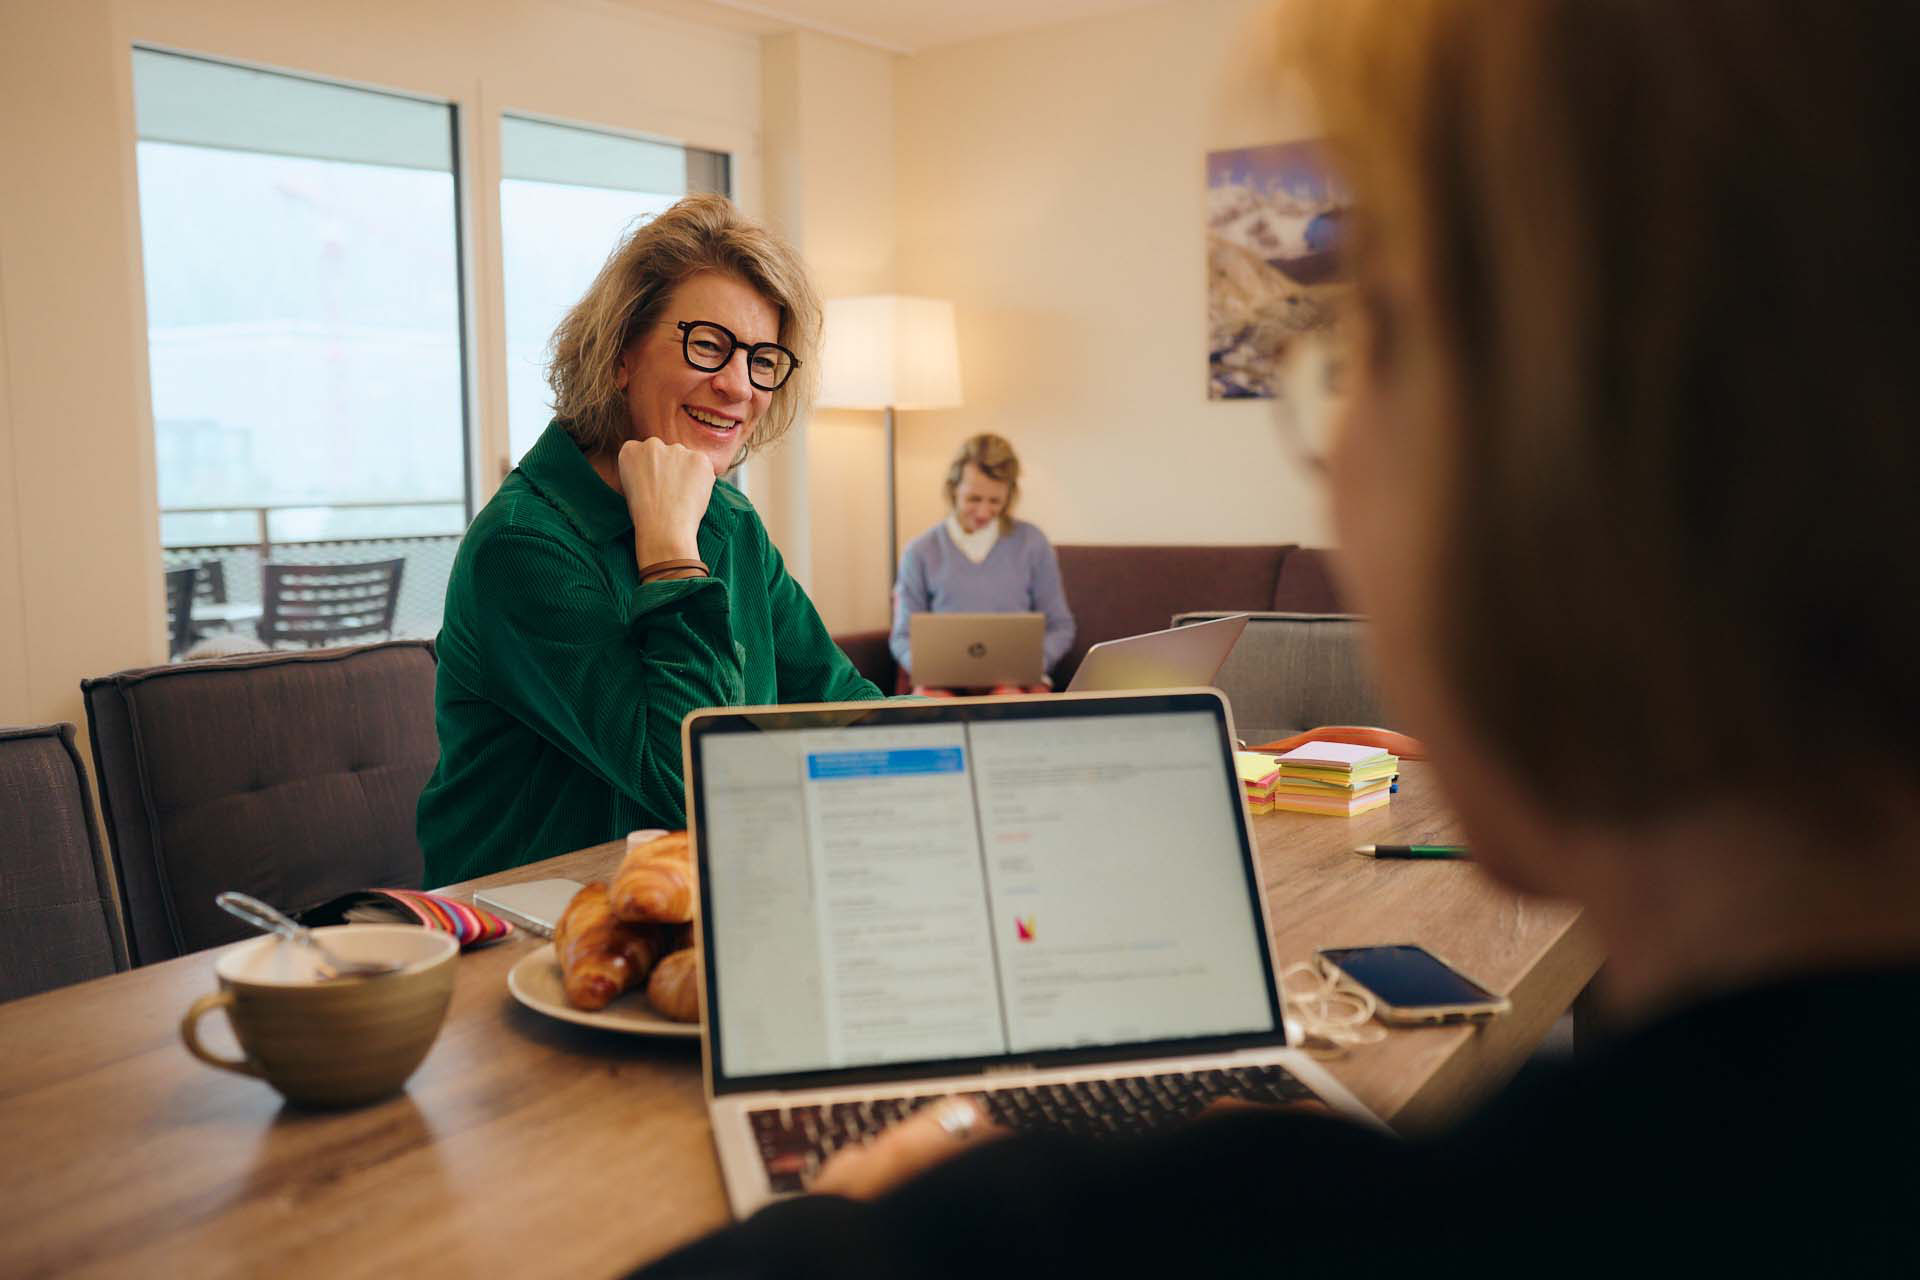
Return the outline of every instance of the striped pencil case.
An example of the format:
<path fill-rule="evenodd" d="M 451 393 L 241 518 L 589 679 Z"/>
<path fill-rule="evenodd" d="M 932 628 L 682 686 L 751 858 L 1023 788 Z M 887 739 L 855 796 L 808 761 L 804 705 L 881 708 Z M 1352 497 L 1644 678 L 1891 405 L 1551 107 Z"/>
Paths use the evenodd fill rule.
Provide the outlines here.
<path fill-rule="evenodd" d="M 363 890 L 346 893 L 298 913 L 297 920 L 308 926 L 355 923 L 412 923 L 454 935 L 463 951 L 493 943 L 511 935 L 516 927 L 493 912 L 426 891 L 396 888 Z"/>

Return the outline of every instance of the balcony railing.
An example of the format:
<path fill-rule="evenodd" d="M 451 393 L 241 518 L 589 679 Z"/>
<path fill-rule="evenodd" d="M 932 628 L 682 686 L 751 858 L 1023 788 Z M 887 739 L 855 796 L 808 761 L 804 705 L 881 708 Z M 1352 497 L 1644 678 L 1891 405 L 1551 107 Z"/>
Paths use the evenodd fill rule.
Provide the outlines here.
<path fill-rule="evenodd" d="M 432 637 L 439 631 L 447 582 L 465 522 L 465 503 L 458 499 L 420 499 L 416 500 L 161 507 L 165 568 L 220 562 L 229 604 L 258 604 L 261 600 L 261 566 L 266 563 L 337 564 L 403 557 L 406 562 L 395 619 L 394 636 Z M 229 516 L 220 532 L 182 532 L 179 537 L 167 537 L 168 517 Z M 382 512 L 434 512 L 439 517 L 420 520 L 342 520 L 333 514 Z M 408 523 L 454 525 L 453 531 L 401 532 L 379 527 Z M 312 532 L 316 526 L 362 523 L 365 531 Z M 288 513 L 310 513 L 308 519 L 296 520 Z"/>

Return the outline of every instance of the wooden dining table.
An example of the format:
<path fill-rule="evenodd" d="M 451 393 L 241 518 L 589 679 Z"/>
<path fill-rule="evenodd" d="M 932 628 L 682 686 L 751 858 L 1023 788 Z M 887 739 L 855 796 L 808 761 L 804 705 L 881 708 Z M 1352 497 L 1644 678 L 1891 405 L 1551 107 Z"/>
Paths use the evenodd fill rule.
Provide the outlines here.
<path fill-rule="evenodd" d="M 401 1096 L 351 1111 L 314 1113 L 286 1106 L 266 1084 L 204 1067 L 182 1048 L 177 1023 L 190 1002 L 216 986 L 214 949 L 0 1006 L 0 1275 L 317 1276 L 503 1274 L 594 1276 L 616 1274 L 728 1221 L 728 1209 L 707 1126 L 698 1043 L 576 1026 L 524 1007 L 508 992 L 507 972 L 542 941 L 524 934 L 462 956 L 451 1007 L 437 1042 Z M 1323 945 L 1421 943 L 1512 1001 L 1512 1013 L 1485 1025 L 1398 1029 L 1328 1065 L 1380 1117 L 1404 1131 L 1444 1121 L 1511 1074 L 1587 984 L 1602 958 L 1575 906 L 1516 898 L 1465 861 L 1376 861 L 1353 853 L 1358 844 L 1457 840 L 1458 828 L 1424 765 L 1406 763 L 1400 792 L 1386 809 L 1349 819 L 1277 813 L 1252 819 L 1279 963 L 1307 959 Z M 545 877 L 605 878 L 623 851 L 610 843 L 448 888 L 465 899 L 477 888 Z M 203 1021 L 215 1052 L 234 1051 L 221 1018 Z"/>

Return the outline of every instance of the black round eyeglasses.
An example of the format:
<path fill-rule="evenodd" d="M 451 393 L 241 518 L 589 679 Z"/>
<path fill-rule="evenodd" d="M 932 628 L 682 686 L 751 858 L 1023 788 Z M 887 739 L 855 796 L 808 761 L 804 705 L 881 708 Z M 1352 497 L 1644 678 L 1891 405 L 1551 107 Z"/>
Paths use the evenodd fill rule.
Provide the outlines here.
<path fill-rule="evenodd" d="M 688 365 L 703 372 L 718 372 L 725 368 L 736 350 L 746 350 L 749 381 L 755 388 L 770 392 L 777 390 L 785 383 L 800 363 L 790 350 L 776 343 L 741 343 L 730 330 L 716 323 L 680 321 L 676 326 L 682 334 L 683 355 Z"/>

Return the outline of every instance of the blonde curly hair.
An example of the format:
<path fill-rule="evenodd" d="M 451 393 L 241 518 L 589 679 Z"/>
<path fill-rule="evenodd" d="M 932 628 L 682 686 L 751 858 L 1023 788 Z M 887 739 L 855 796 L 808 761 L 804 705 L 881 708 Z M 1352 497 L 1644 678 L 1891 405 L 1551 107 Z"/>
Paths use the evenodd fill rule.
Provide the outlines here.
<path fill-rule="evenodd" d="M 616 374 L 621 355 L 644 327 L 658 318 L 675 291 L 684 281 L 706 271 L 735 277 L 764 296 L 780 313 L 778 342 L 793 352 L 797 363 L 791 378 L 771 395 L 769 407 L 748 435 L 739 460 L 779 439 L 810 406 L 818 381 L 816 354 L 822 323 L 822 306 L 798 253 L 785 241 L 745 215 L 724 195 L 704 194 L 687 197 L 623 235 L 586 292 L 561 321 L 550 342 L 548 373 L 556 416 L 583 449 L 593 453 L 617 449 L 631 434 L 631 416 Z"/>

